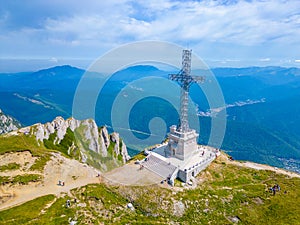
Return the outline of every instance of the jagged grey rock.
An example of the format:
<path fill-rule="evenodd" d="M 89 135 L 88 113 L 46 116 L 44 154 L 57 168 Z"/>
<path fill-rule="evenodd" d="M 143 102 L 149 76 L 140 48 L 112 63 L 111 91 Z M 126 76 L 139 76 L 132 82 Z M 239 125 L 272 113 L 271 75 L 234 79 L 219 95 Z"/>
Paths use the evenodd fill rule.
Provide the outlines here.
<path fill-rule="evenodd" d="M 53 144 L 59 144 L 64 138 L 66 134 L 68 128 L 74 132 L 77 128 L 82 127 L 84 132 L 84 140 L 88 145 L 89 150 L 93 151 L 100 154 L 101 156 L 106 157 L 108 154 L 108 148 L 111 142 L 115 142 L 114 151 L 117 156 L 121 154 L 123 163 L 124 163 L 130 159 L 126 146 L 122 139 L 120 138 L 118 133 L 113 133 L 109 135 L 106 126 L 100 128 L 100 130 L 94 120 L 90 119 L 82 120 L 82 121 L 71 118 L 65 120 L 61 117 L 56 117 L 53 121 L 48 123 L 44 124 L 39 123 L 32 126 L 32 133 L 36 138 L 37 141 L 42 142 L 46 139 L 48 140 L 50 135 L 56 132 L 56 137 Z M 82 151 L 81 152 L 81 160 L 85 163 L 89 157 Z M 31 129 L 29 129 L 23 128 L 22 131 L 27 131 Z"/>
<path fill-rule="evenodd" d="M 105 158 L 107 155 L 107 149 L 110 143 L 109 136 L 108 132 L 106 127 L 102 127 L 100 130 L 100 135 L 99 133 L 100 138 L 99 141 L 101 152 L 101 153 Z"/>
<path fill-rule="evenodd" d="M 2 134 L 10 132 L 16 130 L 21 127 L 21 125 L 17 120 L 10 116 L 3 113 L 1 109 L 0 110 L 0 134 Z"/>
<path fill-rule="evenodd" d="M 120 142 L 120 138 L 118 133 L 115 132 L 111 134 L 111 142 L 112 140 L 115 144 L 114 149 L 114 151 L 118 156 L 120 153 L 123 157 L 123 162 L 125 162 L 130 159 L 130 155 L 129 157 L 126 146 L 124 146 L 124 144 L 122 140 L 121 139 L 122 143 L 121 145 Z"/>
<path fill-rule="evenodd" d="M 99 135 L 98 128 L 94 120 L 84 120 L 82 124 L 86 126 L 88 129 L 85 130 L 85 136 L 88 141 L 89 139 L 89 149 L 98 153 L 100 152 L 99 141 Z"/>

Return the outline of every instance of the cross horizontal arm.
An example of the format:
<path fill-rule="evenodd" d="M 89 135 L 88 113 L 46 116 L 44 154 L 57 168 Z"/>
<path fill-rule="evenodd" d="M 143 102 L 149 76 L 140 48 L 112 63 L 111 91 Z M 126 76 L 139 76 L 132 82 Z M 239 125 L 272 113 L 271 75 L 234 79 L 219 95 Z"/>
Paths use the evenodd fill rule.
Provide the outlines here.
<path fill-rule="evenodd" d="M 170 74 L 169 77 L 169 79 L 176 81 L 180 83 L 203 83 L 205 80 L 205 78 L 201 76 L 194 76 L 179 74 Z"/>

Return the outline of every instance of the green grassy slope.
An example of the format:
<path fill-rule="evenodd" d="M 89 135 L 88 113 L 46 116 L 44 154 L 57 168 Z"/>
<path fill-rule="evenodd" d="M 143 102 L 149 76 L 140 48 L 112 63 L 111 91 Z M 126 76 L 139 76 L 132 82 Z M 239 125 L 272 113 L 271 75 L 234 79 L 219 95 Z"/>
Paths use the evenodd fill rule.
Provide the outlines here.
<path fill-rule="evenodd" d="M 300 179 L 289 177 L 269 171 L 260 171 L 228 164 L 223 161 L 217 160 L 206 170 L 199 174 L 199 179 L 203 181 L 197 188 L 179 191 L 167 189 L 159 186 L 134 187 L 130 186 L 108 186 L 104 184 L 94 184 L 72 190 L 71 195 L 55 199 L 51 196 L 46 196 L 5 211 L 0 211 L 0 224 L 16 224 L 14 220 L 17 216 L 22 219 L 22 224 L 67 224 L 69 218 L 76 219 L 79 224 L 219 224 L 233 224 L 232 220 L 237 219 L 239 224 L 300 224 Z M 281 190 L 274 195 L 267 190 L 275 184 L 281 185 Z M 174 205 L 180 203 L 186 209 L 180 213 L 174 211 Z M 131 201 L 136 210 L 130 210 L 125 206 Z M 71 202 L 71 207 L 67 208 L 65 204 L 68 198 Z M 46 206 L 51 200 L 53 204 Z M 38 212 L 43 208 L 43 212 Z"/>
<path fill-rule="evenodd" d="M 50 158 L 50 150 L 44 147 L 43 143 L 38 143 L 33 136 L 26 135 L 22 134 L 18 135 L 4 136 L 0 136 L 0 154 L 2 154 L 10 152 L 15 152 L 28 151 L 35 157 L 37 157 L 37 159 L 33 165 L 31 166 L 30 170 L 37 170 L 42 171 L 47 162 Z"/>

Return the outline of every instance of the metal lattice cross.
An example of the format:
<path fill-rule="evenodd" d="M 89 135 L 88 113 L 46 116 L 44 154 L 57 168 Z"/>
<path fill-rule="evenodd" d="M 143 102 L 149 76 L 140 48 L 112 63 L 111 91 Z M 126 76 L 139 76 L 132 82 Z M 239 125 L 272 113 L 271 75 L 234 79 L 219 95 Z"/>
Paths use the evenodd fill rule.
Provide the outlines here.
<path fill-rule="evenodd" d="M 191 50 L 183 50 L 182 63 L 182 68 L 178 74 L 170 74 L 168 79 L 172 80 L 177 81 L 181 87 L 180 108 L 180 123 L 177 129 L 181 132 L 186 132 L 190 130 L 188 122 L 188 103 L 189 89 L 192 83 L 203 83 L 205 80 L 205 78 L 201 76 L 191 76 Z"/>

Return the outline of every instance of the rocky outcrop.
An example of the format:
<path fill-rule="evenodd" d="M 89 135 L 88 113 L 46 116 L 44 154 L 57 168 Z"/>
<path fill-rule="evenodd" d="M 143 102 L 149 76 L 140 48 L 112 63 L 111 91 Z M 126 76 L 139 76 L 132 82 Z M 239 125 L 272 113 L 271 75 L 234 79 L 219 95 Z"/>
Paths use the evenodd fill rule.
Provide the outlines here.
<path fill-rule="evenodd" d="M 35 136 L 36 140 L 41 144 L 44 140 L 48 140 L 51 134 L 55 134 L 55 138 L 52 143 L 58 145 L 63 140 L 66 135 L 68 129 L 70 129 L 74 134 L 76 145 L 80 148 L 81 154 L 81 160 L 85 162 L 88 160 L 89 156 L 87 155 L 88 151 L 92 151 L 99 154 L 102 157 L 108 157 L 108 149 L 111 144 L 115 145 L 114 146 L 114 152 L 117 159 L 121 157 L 123 164 L 131 158 L 128 154 L 126 144 L 120 139 L 119 134 L 115 133 L 109 134 L 106 127 L 98 127 L 94 120 L 90 119 L 80 121 L 72 118 L 65 120 L 61 117 L 56 117 L 53 121 L 48 123 L 44 124 L 39 123 L 27 128 L 20 129 L 20 132 L 26 133 L 30 133 Z"/>
<path fill-rule="evenodd" d="M 56 132 L 57 138 L 56 140 L 58 144 L 64 137 L 68 128 L 69 128 L 74 132 L 76 128 L 78 128 L 82 122 L 73 118 L 68 118 L 70 119 L 65 120 L 61 117 L 57 117 L 51 122 L 47 122 L 49 123 L 43 124 L 39 123 L 34 125 L 35 130 L 33 134 L 35 135 L 37 140 L 43 141 L 45 139 L 49 139 L 50 134 Z"/>
<path fill-rule="evenodd" d="M 16 130 L 21 127 L 21 125 L 17 120 L 10 116 L 4 114 L 0 108 L 0 134 L 7 133 Z"/>
<path fill-rule="evenodd" d="M 100 135 L 100 140 L 99 142 L 100 146 L 100 150 L 102 150 L 101 153 L 104 157 L 106 157 L 108 152 L 107 151 L 108 148 L 110 144 L 110 140 L 108 132 L 106 128 L 107 127 L 101 127 L 100 130 L 99 137 Z"/>
<path fill-rule="evenodd" d="M 120 155 L 124 156 L 123 159 L 124 164 L 126 161 L 130 159 L 130 156 L 128 154 L 126 146 L 125 146 L 123 141 L 120 138 L 118 133 L 114 132 L 115 133 L 112 133 L 110 137 L 111 137 L 111 141 L 115 143 L 114 147 L 114 151 L 117 155 L 121 154 Z"/>
<path fill-rule="evenodd" d="M 83 126 L 87 127 L 87 129 L 85 129 L 84 135 L 87 140 L 88 140 L 89 144 L 89 149 L 94 151 L 98 153 L 100 153 L 99 135 L 98 127 L 97 126 L 94 120 L 84 120 L 82 123 Z"/>

